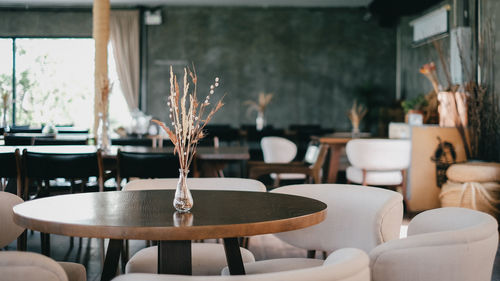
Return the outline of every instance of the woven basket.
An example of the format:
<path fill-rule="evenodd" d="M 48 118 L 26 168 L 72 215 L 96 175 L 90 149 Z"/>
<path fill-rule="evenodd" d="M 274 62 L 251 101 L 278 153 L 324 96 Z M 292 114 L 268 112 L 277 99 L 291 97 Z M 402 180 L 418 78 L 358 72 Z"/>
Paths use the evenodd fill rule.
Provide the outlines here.
<path fill-rule="evenodd" d="M 500 213 L 500 183 L 496 182 L 485 182 L 479 183 L 475 182 L 459 183 L 447 181 L 442 187 L 439 197 L 440 198 L 442 207 L 460 207 L 472 209 L 488 213 L 496 218 Z"/>

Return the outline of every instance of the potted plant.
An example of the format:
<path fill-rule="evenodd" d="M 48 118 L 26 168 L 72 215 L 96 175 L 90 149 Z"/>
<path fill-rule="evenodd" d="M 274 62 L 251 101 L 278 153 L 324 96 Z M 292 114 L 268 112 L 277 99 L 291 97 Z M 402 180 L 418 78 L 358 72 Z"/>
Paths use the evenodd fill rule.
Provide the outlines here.
<path fill-rule="evenodd" d="M 410 123 L 415 123 L 413 122 L 409 122 L 413 120 L 411 115 L 417 115 L 413 117 L 417 117 L 417 119 L 423 120 L 423 118 L 424 112 L 428 104 L 426 97 L 422 94 L 421 94 L 416 97 L 412 99 L 406 100 L 401 103 L 403 109 L 405 113 L 405 122 Z"/>

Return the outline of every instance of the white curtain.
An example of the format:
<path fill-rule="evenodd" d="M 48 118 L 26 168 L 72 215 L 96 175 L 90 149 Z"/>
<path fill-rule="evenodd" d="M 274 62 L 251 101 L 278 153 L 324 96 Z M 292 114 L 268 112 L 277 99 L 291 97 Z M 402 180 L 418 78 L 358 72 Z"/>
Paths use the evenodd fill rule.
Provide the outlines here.
<path fill-rule="evenodd" d="M 139 11 L 135 10 L 127 10 L 125 11 L 111 11 L 110 18 L 110 35 L 113 48 L 117 72 L 123 94 L 130 110 L 138 108 L 139 94 L 139 55 Z"/>

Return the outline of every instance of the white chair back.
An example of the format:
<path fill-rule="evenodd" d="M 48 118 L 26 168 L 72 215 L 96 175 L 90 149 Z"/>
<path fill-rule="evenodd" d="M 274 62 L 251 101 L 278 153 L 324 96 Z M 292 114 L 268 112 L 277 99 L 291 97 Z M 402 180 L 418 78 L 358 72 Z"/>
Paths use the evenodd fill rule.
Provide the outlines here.
<path fill-rule="evenodd" d="M 309 250 L 331 251 L 346 247 L 355 247 L 368 252 L 378 245 L 387 241 L 398 238 L 402 221 L 403 212 L 402 195 L 396 192 L 379 188 L 364 186 L 336 184 L 304 184 L 286 186 L 275 189 L 270 192 L 283 193 L 308 197 L 322 201 L 328 205 L 327 216 L 325 220 L 319 224 L 304 229 L 274 234 L 280 239 L 294 246 Z"/>
<path fill-rule="evenodd" d="M 352 166 L 362 169 L 369 170 L 403 170 L 408 168 L 410 163 L 411 148 L 411 144 L 410 140 L 402 139 L 355 139 L 348 142 L 346 146 L 346 152 L 348 159 Z"/>
<path fill-rule="evenodd" d="M 2 248 L 9 244 L 17 238 L 25 229 L 14 223 L 13 218 L 13 212 L 12 207 L 24 201 L 21 198 L 13 194 L 6 192 L 0 191 L 0 244 L 0 248 Z"/>
<path fill-rule="evenodd" d="M 423 212 L 413 218 L 409 225 L 407 238 L 390 241 L 375 248 L 370 254 L 371 259 L 372 281 L 394 281 L 398 280 L 425 281 L 491 281 L 494 260 L 498 247 L 498 225 L 496 219 L 485 213 L 469 209 L 459 208 L 440 208 Z"/>
<path fill-rule="evenodd" d="M 366 253 L 358 249 L 350 249 L 342 249 L 334 252 L 324 261 L 323 266 L 270 273 L 243 275 L 221 276 L 188 276 L 161 274 L 127 274 L 116 277 L 113 281 L 206 281 L 263 281 L 276 280 L 299 281 L 307 281 L 311 280 L 320 281 L 370 281 L 370 271 L 368 265 L 369 261 Z"/>
<path fill-rule="evenodd" d="M 264 162 L 269 163 L 287 163 L 293 160 L 297 153 L 297 146 L 291 141 L 285 138 L 279 137 L 263 137 L 261 140 L 261 146 L 263 154 Z"/>
<path fill-rule="evenodd" d="M 246 191 L 265 192 L 266 188 L 264 184 L 259 181 L 251 179 L 235 178 L 187 178 L 187 184 L 190 190 L 217 190 L 240 191 Z M 177 185 L 178 179 L 176 178 L 164 178 L 162 179 L 140 179 L 131 181 L 126 184 L 123 190 L 141 190 L 164 189 L 175 189 Z"/>

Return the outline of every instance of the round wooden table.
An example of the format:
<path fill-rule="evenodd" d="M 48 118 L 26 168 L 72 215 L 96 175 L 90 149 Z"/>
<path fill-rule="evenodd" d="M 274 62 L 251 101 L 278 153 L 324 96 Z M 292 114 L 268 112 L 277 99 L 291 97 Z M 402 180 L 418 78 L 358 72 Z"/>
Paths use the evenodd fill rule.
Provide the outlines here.
<path fill-rule="evenodd" d="M 80 237 L 110 238 L 101 280 L 111 280 L 115 274 L 124 239 L 158 240 L 158 273 L 191 274 L 191 240 L 218 238 L 223 238 L 228 264 L 231 274 L 245 274 L 238 242 L 238 237 L 281 232 L 304 228 L 319 223 L 325 219 L 327 206 L 323 202 L 305 197 L 274 193 L 254 192 L 192 190 L 194 206 L 189 213 L 177 213 L 172 205 L 175 190 L 144 190 L 142 191 L 122 191 L 75 194 L 50 197 L 25 202 L 14 207 L 14 220 L 18 225 L 41 232 Z"/>

